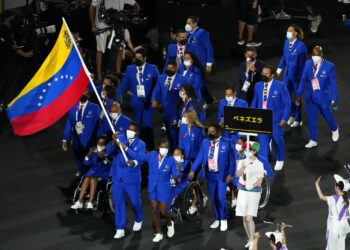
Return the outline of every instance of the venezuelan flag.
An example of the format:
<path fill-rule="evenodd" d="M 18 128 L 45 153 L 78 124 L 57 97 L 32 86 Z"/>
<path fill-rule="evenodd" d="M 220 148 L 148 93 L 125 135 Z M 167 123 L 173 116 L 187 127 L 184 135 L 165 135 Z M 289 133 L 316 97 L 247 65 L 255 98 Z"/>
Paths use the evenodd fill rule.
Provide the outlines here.
<path fill-rule="evenodd" d="M 84 68 L 85 67 L 74 44 L 68 28 L 64 21 L 56 42 L 52 50 L 38 71 L 16 98 L 8 105 L 7 112 L 15 134 L 23 136 L 35 133 L 50 126 L 63 116 L 79 99 L 82 95 L 87 87 L 89 82 L 89 78 Z"/>

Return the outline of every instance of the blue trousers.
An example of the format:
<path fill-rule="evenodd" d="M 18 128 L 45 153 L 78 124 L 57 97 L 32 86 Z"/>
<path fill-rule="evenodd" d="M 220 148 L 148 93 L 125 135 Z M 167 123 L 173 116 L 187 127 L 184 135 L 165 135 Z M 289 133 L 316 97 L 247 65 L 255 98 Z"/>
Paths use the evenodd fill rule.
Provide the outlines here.
<path fill-rule="evenodd" d="M 291 111 L 290 116 L 295 117 L 295 121 L 300 122 L 302 121 L 301 114 L 302 106 L 296 106 L 293 100 L 293 98 L 291 98 Z M 291 97 L 293 96 L 293 93 L 296 93 L 299 86 L 299 82 L 289 81 L 287 85 L 288 90 Z"/>
<path fill-rule="evenodd" d="M 83 163 L 84 161 L 84 157 L 87 155 L 89 148 L 85 149 L 72 149 L 75 162 L 76 162 L 77 168 L 80 174 L 80 176 L 84 175 L 88 170 L 88 166 L 87 168 Z"/>
<path fill-rule="evenodd" d="M 135 122 L 139 123 L 141 127 L 140 136 L 140 137 L 145 143 L 148 151 L 152 151 L 154 148 L 153 127 L 152 122 L 153 112 L 154 108 L 150 107 L 146 109 L 143 104 L 142 106 L 133 108 Z"/>
<path fill-rule="evenodd" d="M 271 138 L 272 140 L 272 144 L 276 155 L 277 161 L 284 161 L 285 155 L 285 148 L 283 136 L 283 127 L 279 126 L 279 124 L 273 124 L 273 131 L 272 135 L 266 134 L 258 134 L 259 143 L 260 143 L 259 157 L 261 156 L 266 159 L 268 159 L 269 149 L 269 145 Z"/>
<path fill-rule="evenodd" d="M 308 120 L 309 128 L 309 139 L 317 142 L 317 124 L 318 112 L 320 112 L 322 116 L 326 121 L 331 130 L 332 131 L 336 131 L 338 127 L 335 121 L 329 102 L 327 102 L 320 104 L 315 103 L 312 99 L 312 97 L 310 97 L 306 102 L 306 112 Z"/>
<path fill-rule="evenodd" d="M 120 229 L 124 229 L 126 225 L 126 199 L 125 194 L 127 194 L 131 203 L 135 218 L 135 222 L 139 222 L 143 221 L 142 203 L 140 195 L 141 187 L 140 183 L 135 184 L 125 183 L 120 180 L 116 181 L 113 181 L 112 190 L 114 206 L 115 206 L 115 220 L 116 230 Z"/>
<path fill-rule="evenodd" d="M 215 220 L 226 220 L 227 218 L 227 207 L 226 194 L 227 184 L 220 179 L 218 173 L 214 173 L 206 172 L 207 180 L 207 185 L 208 189 L 212 202 L 213 208 L 215 215 Z"/>

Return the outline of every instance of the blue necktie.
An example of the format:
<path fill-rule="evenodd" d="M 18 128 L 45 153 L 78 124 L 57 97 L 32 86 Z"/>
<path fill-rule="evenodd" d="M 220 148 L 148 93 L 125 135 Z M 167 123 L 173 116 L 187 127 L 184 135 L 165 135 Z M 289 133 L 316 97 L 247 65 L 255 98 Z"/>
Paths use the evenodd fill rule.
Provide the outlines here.
<path fill-rule="evenodd" d="M 82 119 L 82 107 L 81 105 L 78 111 L 78 121 L 81 121 Z"/>

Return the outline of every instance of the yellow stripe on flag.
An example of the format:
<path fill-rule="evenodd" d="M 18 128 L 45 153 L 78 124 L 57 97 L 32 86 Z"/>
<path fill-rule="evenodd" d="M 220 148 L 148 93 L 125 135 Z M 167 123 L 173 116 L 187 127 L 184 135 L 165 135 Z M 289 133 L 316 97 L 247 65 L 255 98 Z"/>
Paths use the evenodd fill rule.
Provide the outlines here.
<path fill-rule="evenodd" d="M 70 37 L 66 27 L 63 23 L 57 39 L 55 44 L 49 55 L 47 57 L 44 62 L 34 76 L 20 93 L 8 106 L 9 107 L 18 99 L 29 92 L 33 89 L 45 82 L 58 72 L 62 67 L 65 63 L 69 55 L 72 48 L 72 41 L 68 42 L 67 39 L 74 39 Z"/>

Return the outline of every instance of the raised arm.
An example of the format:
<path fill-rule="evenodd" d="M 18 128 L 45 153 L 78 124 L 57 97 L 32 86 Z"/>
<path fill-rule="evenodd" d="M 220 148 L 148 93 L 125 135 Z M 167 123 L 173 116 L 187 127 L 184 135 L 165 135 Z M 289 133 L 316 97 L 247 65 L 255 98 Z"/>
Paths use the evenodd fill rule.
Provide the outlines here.
<path fill-rule="evenodd" d="M 319 176 L 315 183 L 316 188 L 318 195 L 321 200 L 327 201 L 327 197 L 325 196 L 324 195 L 319 185 L 320 179 L 321 181 L 321 176 Z"/>

